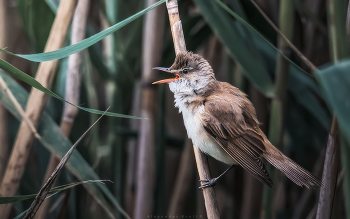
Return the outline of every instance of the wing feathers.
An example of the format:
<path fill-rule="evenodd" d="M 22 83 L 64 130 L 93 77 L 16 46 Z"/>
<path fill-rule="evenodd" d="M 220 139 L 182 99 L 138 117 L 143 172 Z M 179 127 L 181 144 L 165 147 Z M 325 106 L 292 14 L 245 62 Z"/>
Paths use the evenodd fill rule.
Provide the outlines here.
<path fill-rule="evenodd" d="M 285 156 L 269 142 L 264 134 L 260 129 L 256 116 L 254 107 L 246 97 L 241 93 L 236 91 L 232 93 L 219 93 L 208 97 L 204 102 L 204 111 L 202 115 L 204 128 L 231 157 L 245 169 L 255 176 L 259 180 L 271 187 L 272 183 L 261 158 L 263 157 L 274 166 L 281 171 L 290 179 L 299 186 L 304 186 L 308 188 L 313 188 L 322 186 L 322 182 L 293 161 Z M 222 84 L 228 88 L 233 87 L 228 85 Z"/>
<path fill-rule="evenodd" d="M 249 145 L 247 145 L 247 141 L 242 140 L 242 138 L 238 138 L 234 140 L 235 142 L 234 144 L 225 140 L 221 139 L 216 139 L 220 146 L 238 163 L 245 169 L 255 176 L 256 178 L 270 187 L 272 187 L 272 182 L 270 178 L 260 157 L 258 156 L 259 154 L 250 149 L 249 150 Z M 234 146 L 238 143 L 241 147 Z"/>

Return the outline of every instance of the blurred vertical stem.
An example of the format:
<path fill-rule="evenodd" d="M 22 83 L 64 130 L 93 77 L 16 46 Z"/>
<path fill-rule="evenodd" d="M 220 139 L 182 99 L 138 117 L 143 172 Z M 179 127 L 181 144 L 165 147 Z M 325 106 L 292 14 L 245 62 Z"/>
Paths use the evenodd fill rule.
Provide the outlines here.
<path fill-rule="evenodd" d="M 116 70 L 115 45 L 115 38 L 114 36 L 119 32 L 117 31 L 111 35 L 106 37 L 105 41 L 107 41 L 107 48 L 105 48 L 106 63 L 111 73 L 114 75 L 116 74 Z M 118 23 L 117 22 L 118 9 L 118 5 L 120 1 L 112 0 L 106 0 L 106 12 L 108 24 L 110 24 L 106 26 L 108 27 L 112 24 Z"/>
<path fill-rule="evenodd" d="M 316 219 L 329 219 L 331 218 L 335 192 L 337 181 L 339 158 L 340 153 L 339 149 L 338 132 L 338 125 L 335 116 L 333 116 L 332 126 L 328 138 L 326 153 L 323 170 L 322 177 L 322 181 L 325 185 L 321 187 L 320 192 L 319 199 L 316 216 Z"/>
<path fill-rule="evenodd" d="M 7 132 L 8 128 L 7 115 L 8 117 L 7 112 L 4 107 L 0 105 L 0 142 L 1 142 L 0 147 L 0 184 L 6 167 L 8 155 L 9 146 L 8 143 L 8 136 Z M 4 0 L 0 0 L 0 48 L 5 48 L 7 43 L 6 34 L 7 36 L 7 15 L 6 11 L 7 7 L 7 2 L 9 1 Z M 1 53 L 0 55 L 0 59 L 5 59 L 5 53 Z"/>
<path fill-rule="evenodd" d="M 79 105 L 80 90 L 81 80 L 81 72 L 82 60 L 83 52 L 78 52 L 69 56 L 68 65 L 68 69 L 66 83 L 65 99 L 71 103 Z M 75 44 L 84 39 L 85 37 L 86 24 L 90 1 L 88 0 L 79 0 L 76 7 L 73 18 L 72 23 L 72 27 L 71 44 Z M 63 113 L 62 115 L 60 128 L 63 134 L 68 138 L 71 132 L 72 127 L 76 116 L 79 109 L 69 104 L 65 103 Z M 49 163 L 45 176 L 43 183 L 46 183 L 48 179 L 51 175 L 61 160 L 52 153 Z M 46 218 L 48 209 L 49 207 L 50 199 L 43 202 L 35 216 L 36 219 L 42 219 Z"/>
<path fill-rule="evenodd" d="M 281 150 L 283 145 L 284 121 L 284 113 L 286 105 L 287 90 L 289 70 L 289 62 L 280 54 L 278 54 L 276 65 L 275 90 L 274 98 L 272 101 L 270 121 L 269 132 L 269 139 L 273 145 Z M 279 19 L 279 23 L 280 31 L 284 34 L 287 39 L 292 39 L 293 35 L 294 23 L 294 10 L 293 1 L 287 0 L 281 0 L 280 3 Z M 264 185 L 263 201 L 261 213 L 261 218 L 271 219 L 275 217 L 274 212 L 272 212 L 273 195 L 276 188 L 276 184 L 273 190 Z M 291 53 L 291 50 L 286 41 L 280 35 L 278 38 L 278 48 L 285 56 L 290 57 Z M 270 163 L 266 166 L 273 180 L 275 173 L 272 169 Z"/>
<path fill-rule="evenodd" d="M 350 46 L 350 0 L 348 4 L 347 15 L 346 22 L 347 38 L 348 46 Z"/>
<path fill-rule="evenodd" d="M 186 198 L 189 197 L 189 192 L 191 188 L 191 182 L 193 177 L 195 162 L 194 164 L 193 156 L 192 141 L 189 139 L 187 139 L 184 146 L 181 157 L 179 165 L 179 169 L 176 176 L 176 182 L 172 194 L 168 210 L 168 215 L 178 215 L 182 214 L 185 207 L 186 202 Z"/>
<path fill-rule="evenodd" d="M 318 219 L 331 219 L 336 186 L 337 182 L 338 168 L 340 156 L 338 128 L 337 120 L 334 115 L 331 130 L 328 137 L 327 150 L 324 166 L 322 179 L 324 184 L 320 191 L 320 195 L 319 200 L 316 217 Z M 327 0 L 327 12 L 329 29 L 331 57 L 335 63 L 346 57 L 349 54 L 346 37 L 346 16 L 346 11 L 344 7 L 345 1 L 333 0 Z M 348 163 L 347 158 L 350 154 L 345 153 L 349 151 L 345 144 L 342 144 L 342 152 L 346 156 L 342 156 L 343 165 L 346 169 Z M 349 171 L 344 172 L 344 195 L 348 194 L 349 181 L 348 178 Z M 346 204 L 344 205 L 349 206 L 349 199 L 345 198 Z M 346 211 L 348 215 L 350 212 Z M 347 211 L 348 207 L 346 207 Z"/>
<path fill-rule="evenodd" d="M 157 74 L 152 68 L 160 64 L 162 52 L 162 44 L 164 28 L 164 7 L 158 7 L 146 14 L 143 33 L 142 75 L 142 97 L 141 116 L 144 118 L 148 118 L 141 121 L 139 144 L 137 171 L 135 210 L 134 218 L 139 219 L 145 218 L 152 213 L 154 192 L 155 158 L 155 147 L 156 143 L 155 139 L 156 131 L 156 105 L 157 95 L 156 86 L 151 84 L 156 80 Z M 147 0 L 147 5 L 150 5 L 158 1 L 156 0 Z"/>
<path fill-rule="evenodd" d="M 338 172 L 339 158 L 340 157 L 338 127 L 337 120 L 334 115 L 330 133 L 328 137 L 327 150 L 324 166 L 322 179 L 324 184 L 320 191 L 320 195 L 319 200 L 316 217 L 318 219 L 326 219 L 331 218 L 335 193 Z M 333 0 L 327 0 L 327 12 L 329 29 L 331 57 L 335 63 L 346 57 L 349 53 L 347 45 L 345 24 L 346 18 L 346 10 L 344 10 L 344 5 L 345 1 Z M 344 168 L 348 170 L 348 157 L 350 154 L 347 154 L 348 150 L 347 145 L 342 144 L 342 161 Z M 349 182 L 348 177 L 349 171 L 344 171 L 344 195 L 348 194 Z M 346 212 L 349 216 L 348 208 L 349 204 L 349 198 L 345 198 Z M 334 154 L 328 154 L 332 152 Z"/>
<path fill-rule="evenodd" d="M 346 217 L 344 218 L 349 218 L 350 216 L 350 161 L 349 157 L 350 155 L 350 145 L 346 140 L 344 136 L 341 136 L 341 159 L 344 172 L 343 191 L 344 202 L 345 208 Z"/>
<path fill-rule="evenodd" d="M 156 160 L 156 169 L 155 174 L 156 180 L 155 187 L 157 188 L 155 194 L 156 201 L 154 211 L 155 215 L 166 215 L 165 202 L 165 164 L 165 138 L 166 134 L 165 127 L 165 98 L 167 85 L 164 84 L 158 87 L 158 96 L 157 121 L 156 128 L 157 132 L 156 139 L 156 154 L 155 152 Z"/>
<path fill-rule="evenodd" d="M 34 136 L 26 122 L 22 121 L 21 122 L 9 161 L 0 189 L 0 193 L 4 196 L 11 196 L 15 195 L 18 189 L 32 145 L 34 140 Z M 46 44 L 44 52 L 60 49 L 65 38 L 67 29 L 70 23 L 71 17 L 73 13 L 75 2 L 74 0 L 61 0 L 56 17 L 52 26 L 50 34 Z M 37 125 L 41 114 L 46 102 L 47 97 L 44 93 L 36 89 L 32 89 L 27 104 L 26 113 L 36 127 Z M 40 63 L 36 76 L 36 79 L 46 88 L 50 89 L 58 61 L 54 60 Z M 3 218 L 7 218 L 11 209 L 11 203 L 6 205 L 0 205 L 0 214 Z"/>
<path fill-rule="evenodd" d="M 341 159 L 344 172 L 343 191 L 343 195 L 345 203 L 346 218 L 350 218 L 350 146 L 349 142 L 347 142 L 344 136 L 341 136 Z M 347 38 L 348 47 L 346 48 L 350 49 L 350 2 L 349 0 L 348 6 L 346 22 Z"/>

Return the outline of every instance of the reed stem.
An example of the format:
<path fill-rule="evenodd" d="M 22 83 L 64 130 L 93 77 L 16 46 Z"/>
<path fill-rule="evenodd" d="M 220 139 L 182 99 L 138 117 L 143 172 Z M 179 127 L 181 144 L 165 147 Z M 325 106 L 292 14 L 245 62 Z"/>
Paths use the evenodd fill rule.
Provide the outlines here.
<path fill-rule="evenodd" d="M 288 60 L 278 53 L 276 65 L 275 90 L 271 108 L 270 124 L 269 129 L 269 139 L 272 144 L 279 149 L 282 150 L 283 145 L 284 121 L 284 115 L 287 99 L 287 93 L 289 69 L 289 64 Z M 281 34 L 278 38 L 278 49 L 287 57 L 291 57 L 291 50 L 289 46 L 290 42 L 285 39 L 292 39 L 294 26 L 294 11 L 293 2 L 288 0 L 280 1 L 279 25 Z M 272 204 L 275 190 L 278 185 L 279 180 L 276 179 L 280 177 L 274 177 L 274 170 L 272 170 L 271 165 L 268 163 L 267 168 L 272 179 L 275 179 L 275 185 L 273 189 L 271 189 L 266 186 L 264 187 L 263 202 L 261 213 L 261 218 L 271 219 L 275 217 Z"/>
<path fill-rule="evenodd" d="M 0 193 L 4 196 L 12 196 L 16 194 L 27 162 L 27 160 L 33 144 L 34 136 L 26 122 L 22 120 L 5 173 L 3 181 L 0 188 Z M 61 48 L 74 10 L 75 2 L 74 0 L 61 0 L 56 17 L 54 22 L 45 48 L 45 52 L 53 51 Z M 38 125 L 40 117 L 46 102 L 47 97 L 44 93 L 36 89 L 32 89 L 28 100 L 26 112 L 35 127 Z M 39 66 L 36 78 L 44 87 L 50 89 L 58 61 L 54 60 L 55 61 L 42 62 Z M 0 205 L 0 216 L 7 219 L 11 209 L 12 204 L 7 204 L 5 205 Z"/>
<path fill-rule="evenodd" d="M 182 28 L 181 20 L 180 20 L 177 0 L 167 0 L 166 2 L 172 34 L 174 43 L 175 53 L 178 54 L 182 52 L 186 52 L 186 46 Z M 212 187 L 208 187 L 203 190 L 203 194 L 204 196 L 207 215 L 208 218 L 215 219 L 220 218 L 220 215 L 214 189 Z M 209 167 L 206 155 L 202 152 L 196 147 L 194 145 L 194 151 L 196 159 L 197 164 L 197 168 L 201 179 L 210 179 L 210 174 Z"/>

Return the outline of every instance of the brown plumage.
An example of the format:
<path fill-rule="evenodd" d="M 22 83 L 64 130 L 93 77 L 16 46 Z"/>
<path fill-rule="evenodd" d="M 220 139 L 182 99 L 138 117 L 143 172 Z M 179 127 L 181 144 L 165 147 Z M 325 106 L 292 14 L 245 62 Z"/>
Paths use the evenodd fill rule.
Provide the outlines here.
<path fill-rule="evenodd" d="M 174 92 L 176 105 L 183 114 L 185 124 L 189 137 L 192 139 L 196 146 L 206 153 L 223 162 L 230 164 L 238 164 L 255 176 L 260 181 L 271 187 L 272 182 L 266 169 L 263 162 L 263 158 L 285 174 L 291 180 L 298 185 L 310 188 L 320 187 L 323 184 L 309 172 L 287 157 L 271 144 L 259 127 L 259 123 L 257 119 L 255 109 L 245 94 L 235 87 L 225 82 L 220 82 L 216 80 L 212 69 L 207 61 L 198 55 L 189 52 L 187 53 L 178 54 L 173 65 L 168 69 L 160 69 L 177 75 L 177 79 L 168 79 L 164 82 L 170 83 L 170 89 Z M 165 83 L 161 81 L 157 83 Z"/>

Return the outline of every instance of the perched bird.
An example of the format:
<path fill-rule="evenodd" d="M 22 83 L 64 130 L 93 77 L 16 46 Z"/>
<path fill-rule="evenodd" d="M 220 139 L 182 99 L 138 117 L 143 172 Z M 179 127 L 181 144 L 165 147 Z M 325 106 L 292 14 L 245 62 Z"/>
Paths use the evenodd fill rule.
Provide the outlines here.
<path fill-rule="evenodd" d="M 191 52 L 185 52 L 177 55 L 173 65 L 169 68 L 156 67 L 155 69 L 175 74 L 176 78 L 161 80 L 152 84 L 168 83 L 171 91 L 174 93 L 175 101 L 175 105 L 183 116 L 184 123 L 187 130 L 188 137 L 192 140 L 193 144 L 203 152 L 222 162 L 232 166 L 217 178 L 202 180 L 205 183 L 199 188 L 203 188 L 215 185 L 217 179 L 234 166 L 239 165 L 252 174 L 260 181 L 271 187 L 273 183 L 263 163 L 263 158 L 285 174 L 288 178 L 298 185 L 310 188 L 320 187 L 323 183 L 292 160 L 285 156 L 283 153 L 273 146 L 259 127 L 255 109 L 252 104 L 243 92 L 228 83 L 217 81 L 210 65 L 204 58 Z"/>

